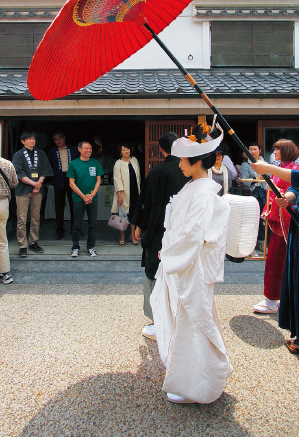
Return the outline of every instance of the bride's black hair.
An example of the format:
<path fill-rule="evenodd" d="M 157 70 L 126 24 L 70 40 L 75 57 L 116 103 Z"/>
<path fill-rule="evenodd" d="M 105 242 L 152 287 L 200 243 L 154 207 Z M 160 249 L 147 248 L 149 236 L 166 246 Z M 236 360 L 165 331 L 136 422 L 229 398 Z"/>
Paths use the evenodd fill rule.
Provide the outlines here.
<path fill-rule="evenodd" d="M 196 162 L 201 161 L 202 161 L 202 164 L 203 168 L 207 170 L 214 166 L 214 165 L 216 161 L 216 152 L 214 151 L 200 156 L 190 157 L 188 159 L 191 166 L 195 164 Z"/>

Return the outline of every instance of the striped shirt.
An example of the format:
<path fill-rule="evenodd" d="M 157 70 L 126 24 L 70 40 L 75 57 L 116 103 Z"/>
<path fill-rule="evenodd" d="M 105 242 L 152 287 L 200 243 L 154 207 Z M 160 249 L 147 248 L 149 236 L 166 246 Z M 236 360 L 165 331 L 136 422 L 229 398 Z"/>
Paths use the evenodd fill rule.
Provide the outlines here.
<path fill-rule="evenodd" d="M 0 157 L 0 167 L 3 172 L 6 176 L 8 180 L 10 188 L 13 188 L 17 186 L 18 182 L 18 180 L 15 169 L 12 163 L 4 158 Z M 6 197 L 10 197 L 10 191 L 8 187 L 6 182 L 1 174 L 0 175 L 0 198 Z"/>

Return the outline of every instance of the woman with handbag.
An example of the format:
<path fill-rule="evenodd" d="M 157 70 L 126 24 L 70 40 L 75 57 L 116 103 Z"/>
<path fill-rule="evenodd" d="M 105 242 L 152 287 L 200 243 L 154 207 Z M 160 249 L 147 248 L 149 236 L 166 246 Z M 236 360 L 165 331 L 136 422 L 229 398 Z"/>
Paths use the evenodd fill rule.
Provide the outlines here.
<path fill-rule="evenodd" d="M 120 144 L 117 149 L 120 156 L 120 159 L 116 161 L 113 171 L 114 185 L 115 190 L 111 212 L 114 213 L 118 213 L 119 206 L 122 206 L 128 216 L 129 221 L 132 219 L 139 196 L 140 192 L 140 169 L 138 161 L 135 157 L 131 157 L 131 152 L 129 144 Z M 133 245 L 138 245 L 138 241 L 135 238 L 135 225 L 130 225 L 131 231 L 131 240 Z M 125 245 L 125 235 L 123 231 L 120 231 L 120 236 L 119 245 Z"/>

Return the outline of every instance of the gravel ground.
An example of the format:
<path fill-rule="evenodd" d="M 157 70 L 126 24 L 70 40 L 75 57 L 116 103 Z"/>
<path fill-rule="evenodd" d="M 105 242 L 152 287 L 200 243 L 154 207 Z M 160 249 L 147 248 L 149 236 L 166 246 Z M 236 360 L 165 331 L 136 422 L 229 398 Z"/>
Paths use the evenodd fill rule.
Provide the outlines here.
<path fill-rule="evenodd" d="M 208 405 L 176 405 L 169 403 L 161 389 L 164 376 L 164 369 L 159 359 L 156 343 L 141 336 L 141 329 L 148 321 L 142 314 L 142 285 L 14 285 L 0 287 L 0 321 L 1 325 L 0 344 L 1 380 L 0 391 L 0 437 L 39 437 L 158 436 L 238 436 L 279 436 L 298 436 L 298 359 L 287 351 L 283 343 L 289 334 L 277 327 L 277 315 L 254 315 L 251 311 L 252 305 L 262 298 L 262 285 L 217 285 L 215 300 L 234 371 L 227 383 L 225 391 L 217 401 Z"/>

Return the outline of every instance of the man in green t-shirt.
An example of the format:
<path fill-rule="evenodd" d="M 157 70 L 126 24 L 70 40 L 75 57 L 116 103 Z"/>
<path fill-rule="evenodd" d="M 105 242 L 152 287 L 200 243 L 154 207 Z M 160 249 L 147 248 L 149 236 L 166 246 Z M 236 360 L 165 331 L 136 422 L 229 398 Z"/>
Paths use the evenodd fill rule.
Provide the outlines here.
<path fill-rule="evenodd" d="M 69 178 L 70 186 L 73 191 L 72 195 L 73 201 L 74 219 L 72 235 L 72 241 L 73 243 L 71 257 L 78 257 L 80 248 L 79 241 L 85 211 L 87 212 L 88 220 L 88 228 L 87 251 L 92 258 L 97 256 L 95 249 L 97 218 L 97 194 L 101 181 L 101 177 L 104 173 L 102 167 L 96 159 L 90 157 L 92 153 L 92 145 L 85 141 L 78 144 L 78 149 L 81 157 L 70 162 L 68 169 L 67 176 Z"/>

